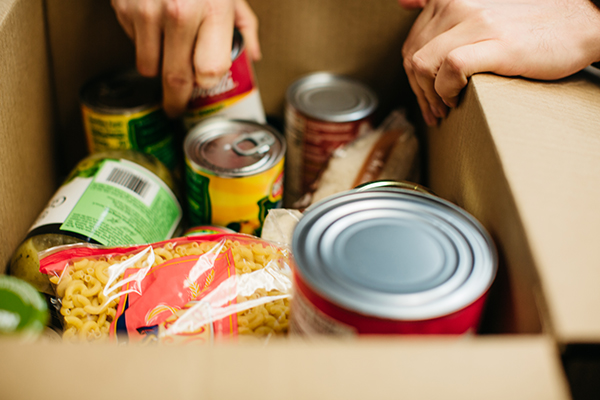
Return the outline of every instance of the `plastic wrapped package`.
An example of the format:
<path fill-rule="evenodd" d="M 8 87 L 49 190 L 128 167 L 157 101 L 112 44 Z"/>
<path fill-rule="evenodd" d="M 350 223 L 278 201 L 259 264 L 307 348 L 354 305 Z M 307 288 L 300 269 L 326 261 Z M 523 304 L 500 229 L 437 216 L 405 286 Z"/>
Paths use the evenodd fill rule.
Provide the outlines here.
<path fill-rule="evenodd" d="M 285 335 L 288 330 L 289 305 L 292 283 L 288 248 L 253 236 L 241 234 L 214 234 L 184 237 L 151 244 L 126 247 L 108 247 L 86 244 L 76 244 L 57 247 L 40 253 L 41 271 L 47 274 L 56 292 L 63 322 L 63 339 L 67 341 L 89 341 L 106 340 L 119 342 L 152 343 L 212 342 L 223 339 L 269 338 L 273 335 Z"/>
<path fill-rule="evenodd" d="M 261 237 L 262 239 L 291 246 L 294 229 L 303 214 L 299 210 L 291 209 L 279 208 L 269 210 L 264 222 L 261 233 Z"/>
<path fill-rule="evenodd" d="M 348 190 L 365 183 L 378 180 L 389 180 L 418 182 L 420 178 L 419 161 L 419 144 L 413 125 L 407 120 L 404 109 L 392 110 L 378 128 L 336 149 L 328 160 L 328 164 L 312 187 L 310 192 L 306 193 L 294 204 L 293 208 L 303 209 L 329 196 Z"/>

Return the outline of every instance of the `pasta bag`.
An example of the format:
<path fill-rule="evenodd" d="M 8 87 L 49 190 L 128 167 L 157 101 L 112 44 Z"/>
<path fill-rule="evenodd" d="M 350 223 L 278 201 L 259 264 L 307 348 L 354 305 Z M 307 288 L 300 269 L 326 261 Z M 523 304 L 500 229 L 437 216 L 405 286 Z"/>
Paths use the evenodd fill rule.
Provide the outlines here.
<path fill-rule="evenodd" d="M 292 286 L 289 248 L 253 236 L 241 234 L 203 234 L 164 241 L 148 245 L 112 248 L 92 245 L 75 244 L 54 248 L 40 254 L 42 272 L 48 274 L 55 289 L 64 323 L 63 340 L 85 342 L 103 340 L 144 344 L 159 343 L 211 343 L 217 340 L 252 338 L 266 339 L 274 335 L 286 336 L 288 329 L 289 307 Z"/>

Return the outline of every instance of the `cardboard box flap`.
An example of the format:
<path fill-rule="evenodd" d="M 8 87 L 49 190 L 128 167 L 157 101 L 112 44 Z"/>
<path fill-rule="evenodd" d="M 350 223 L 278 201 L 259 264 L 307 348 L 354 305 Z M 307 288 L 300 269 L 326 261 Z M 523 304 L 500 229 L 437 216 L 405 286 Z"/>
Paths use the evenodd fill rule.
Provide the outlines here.
<path fill-rule="evenodd" d="M 48 200 L 56 184 L 53 163 L 54 140 L 53 100 L 50 78 L 48 51 L 45 38 L 45 19 L 42 1 L 18 1 L 0 1 L 0 172 L 4 175 L 0 182 L 0 245 L 0 273 L 5 271 L 6 264 L 13 250 L 23 238 L 26 231 Z"/>
<path fill-rule="evenodd" d="M 528 239 L 549 311 L 552 328 L 559 341 L 565 343 L 600 342 L 600 248 L 598 241 L 600 234 L 600 81 L 598 77 L 583 72 L 569 78 L 554 82 L 541 82 L 477 74 L 472 80 L 490 129 Z"/>
<path fill-rule="evenodd" d="M 553 344 L 545 338 L 524 336 L 517 338 L 488 337 L 484 338 L 435 339 L 416 338 L 405 341 L 391 339 L 345 341 L 333 340 L 310 343 L 297 342 L 271 343 L 267 346 L 249 346 L 243 345 L 206 347 L 190 345 L 186 347 L 69 346 L 67 352 L 64 345 L 16 345 L 10 342 L 0 342 L 3 361 L 0 367 L 0 384 L 4 398 L 13 400 L 38 398 L 51 399 L 78 399 L 84 394 L 87 399 L 133 398 L 220 399 L 260 398 L 265 399 L 410 399 L 443 398 L 448 400 L 567 399 L 569 395 Z"/>

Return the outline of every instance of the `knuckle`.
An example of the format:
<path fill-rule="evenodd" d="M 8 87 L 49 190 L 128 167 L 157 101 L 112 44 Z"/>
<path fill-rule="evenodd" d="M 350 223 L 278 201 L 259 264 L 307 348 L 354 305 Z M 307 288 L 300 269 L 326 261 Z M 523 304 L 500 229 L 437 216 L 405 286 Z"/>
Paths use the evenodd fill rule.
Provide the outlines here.
<path fill-rule="evenodd" d="M 164 72 L 163 79 L 164 85 L 168 88 L 177 90 L 185 88 L 192 84 L 192 77 L 187 74 L 179 72 Z"/>
<path fill-rule="evenodd" d="M 445 62 L 447 66 L 449 72 L 453 75 L 460 75 L 464 70 L 466 66 L 466 62 L 462 56 L 456 52 L 450 52 L 446 58 Z"/>
<path fill-rule="evenodd" d="M 412 57 L 406 56 L 403 61 L 403 66 L 406 72 L 412 72 L 413 70 L 412 61 Z"/>
<path fill-rule="evenodd" d="M 413 68 L 416 73 L 420 75 L 430 76 L 434 76 L 434 73 L 429 62 L 422 58 L 422 54 L 418 51 L 412 58 L 412 62 Z"/>
<path fill-rule="evenodd" d="M 190 14 L 188 7 L 186 2 L 178 0 L 173 0 L 168 3 L 165 7 L 165 15 L 167 19 L 176 25 L 180 25 L 184 23 L 187 19 Z"/>

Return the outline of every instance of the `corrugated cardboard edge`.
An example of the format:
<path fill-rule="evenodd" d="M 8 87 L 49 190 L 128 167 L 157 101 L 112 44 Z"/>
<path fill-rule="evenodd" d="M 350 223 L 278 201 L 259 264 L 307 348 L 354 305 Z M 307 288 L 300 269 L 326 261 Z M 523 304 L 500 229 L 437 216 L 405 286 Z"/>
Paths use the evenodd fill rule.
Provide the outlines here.
<path fill-rule="evenodd" d="M 36 345 L 18 345 L 8 342 L 0 342 L 0 351 L 11 363 L 0 363 L 0 385 L 4 399 L 79 399 L 84 393 L 86 399 L 136 398 L 209 399 L 361 399 L 414 399 L 485 400 L 555 400 L 568 398 L 568 391 L 557 358 L 555 346 L 547 338 L 521 336 L 517 337 L 451 338 L 414 338 L 406 341 L 384 338 L 343 341 L 327 340 L 306 343 L 301 341 L 271 342 L 268 346 L 258 345 L 159 347 L 70 346 L 68 352 L 62 344 Z M 28 378 L 35 376 L 35 386 Z"/>
<path fill-rule="evenodd" d="M 539 276 L 553 331 L 559 344 L 600 342 L 600 249 L 597 242 L 600 237 L 600 91 L 600 80 L 592 75 L 581 73 L 568 78 L 553 82 L 542 82 L 485 75 L 477 76 L 473 79 L 500 158 L 525 230 Z"/>
<path fill-rule="evenodd" d="M 52 95 L 48 65 L 48 51 L 45 39 L 45 19 L 42 0 L 17 0 L 1 2 L 0 8 L 0 105 L 0 173 L 14 174 L 10 179 L 0 179 L 0 192 L 2 196 L 0 207 L 0 241 L 5 249 L 14 249 L 23 238 L 27 229 L 47 201 L 55 187 L 54 169 L 47 166 L 52 165 L 54 147 L 53 138 L 54 119 L 52 111 Z M 10 255 L 0 252 L 0 272 L 4 271 Z"/>

